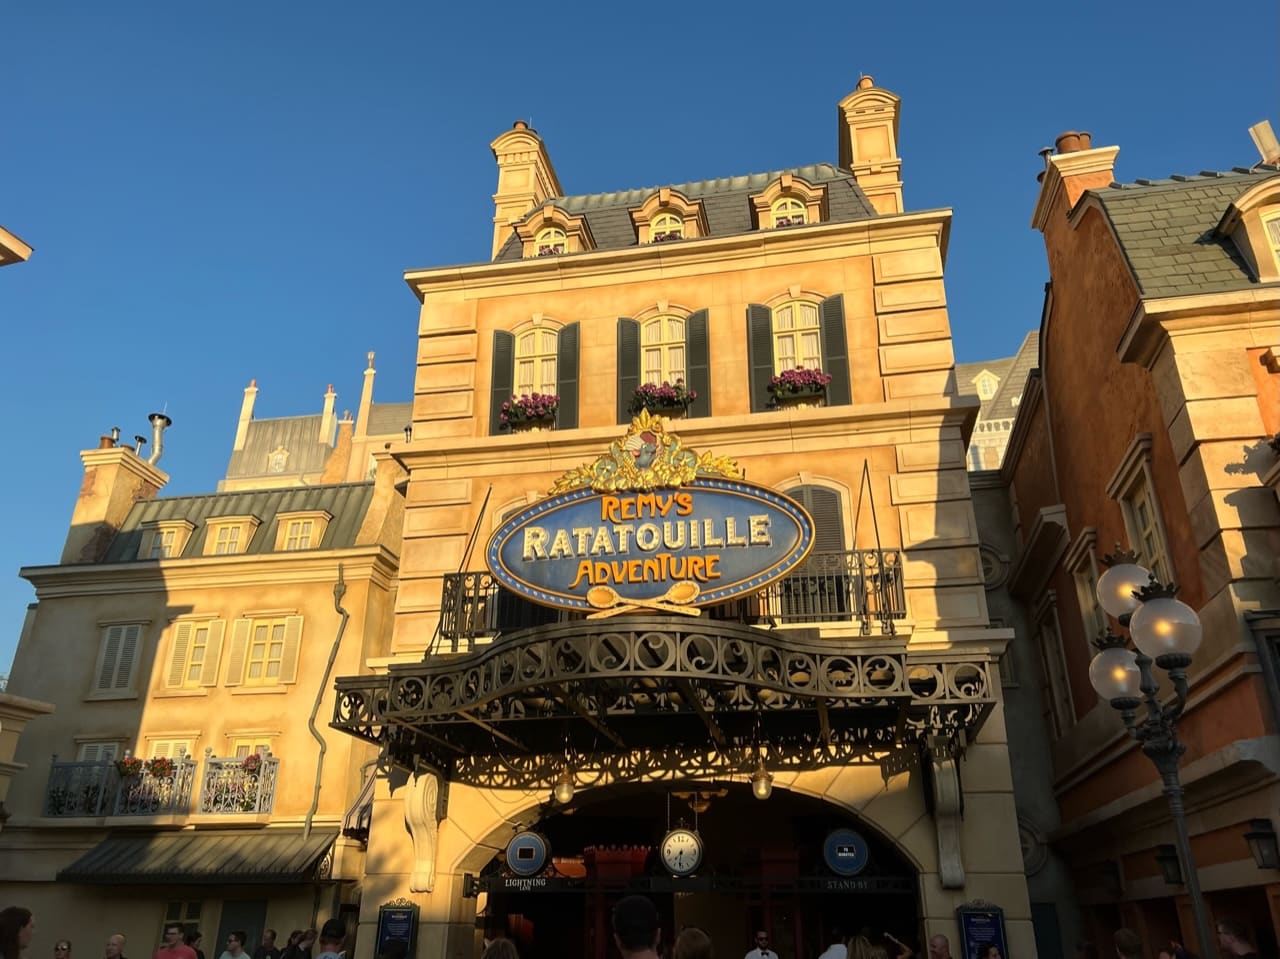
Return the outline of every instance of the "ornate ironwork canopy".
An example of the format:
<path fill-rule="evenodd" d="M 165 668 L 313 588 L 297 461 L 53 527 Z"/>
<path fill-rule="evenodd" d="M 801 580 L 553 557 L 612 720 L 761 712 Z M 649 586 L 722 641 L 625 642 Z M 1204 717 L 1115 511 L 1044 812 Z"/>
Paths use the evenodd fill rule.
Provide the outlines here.
<path fill-rule="evenodd" d="M 387 675 L 339 678 L 333 727 L 386 747 L 392 760 L 410 766 L 424 761 L 452 779 L 496 785 L 543 784 L 569 751 L 577 768 L 649 773 L 693 765 L 705 775 L 718 767 L 741 769 L 744 757 L 762 746 L 774 768 L 800 768 L 848 762 L 853 755 L 884 755 L 927 743 L 931 752 L 957 752 L 981 725 L 995 701 L 991 663 L 955 653 L 857 652 L 858 640 L 819 639 L 818 630 L 767 630 L 735 623 L 663 616 L 619 616 L 605 622 L 580 621 L 540 626 L 504 635 L 499 641 L 464 655 L 434 656 L 419 664 L 393 666 Z"/>

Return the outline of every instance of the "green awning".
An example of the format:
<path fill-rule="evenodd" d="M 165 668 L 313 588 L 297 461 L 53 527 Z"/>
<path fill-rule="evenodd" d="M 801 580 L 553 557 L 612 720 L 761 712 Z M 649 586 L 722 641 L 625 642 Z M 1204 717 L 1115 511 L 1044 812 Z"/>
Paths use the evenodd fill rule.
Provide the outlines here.
<path fill-rule="evenodd" d="M 58 881 L 89 883 L 131 883 L 162 884 L 307 882 L 320 878 L 318 866 L 339 835 L 336 829 L 313 829 L 306 839 L 302 829 L 266 829 L 250 830 L 190 830 L 112 835 L 57 874 Z"/>

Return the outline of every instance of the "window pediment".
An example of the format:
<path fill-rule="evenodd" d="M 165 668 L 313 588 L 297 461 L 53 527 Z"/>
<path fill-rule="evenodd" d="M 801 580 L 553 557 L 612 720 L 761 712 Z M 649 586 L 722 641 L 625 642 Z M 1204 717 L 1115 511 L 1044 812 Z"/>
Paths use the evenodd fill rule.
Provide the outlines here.
<path fill-rule="evenodd" d="M 1259 183 L 1244 193 L 1231 204 L 1217 226 L 1216 233 L 1231 240 L 1248 264 L 1255 278 L 1260 282 L 1280 282 L 1280 175 Z"/>
<path fill-rule="evenodd" d="M 785 172 L 759 193 L 750 197 L 758 229 L 772 229 L 824 222 L 827 218 L 827 194 L 825 186 L 814 185 L 801 178 Z"/>
<path fill-rule="evenodd" d="M 533 258 L 594 250 L 595 244 L 585 217 L 581 215 L 572 215 L 552 202 L 548 202 L 513 227 L 521 242 L 524 258 Z"/>
<path fill-rule="evenodd" d="M 639 208 L 632 209 L 630 213 L 640 243 L 645 244 L 676 239 L 691 239 L 710 235 L 702 201 L 689 199 L 679 191 L 668 188 L 661 188 L 650 195 Z"/>

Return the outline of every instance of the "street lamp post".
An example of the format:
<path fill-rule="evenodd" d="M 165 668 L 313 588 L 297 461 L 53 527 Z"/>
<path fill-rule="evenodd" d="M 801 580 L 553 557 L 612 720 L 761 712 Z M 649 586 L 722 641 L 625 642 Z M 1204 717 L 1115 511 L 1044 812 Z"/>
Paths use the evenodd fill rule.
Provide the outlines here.
<path fill-rule="evenodd" d="M 1127 729 L 1159 772 L 1175 829 L 1176 845 L 1200 943 L 1200 953 L 1208 959 L 1216 959 L 1217 952 L 1187 832 L 1179 765 L 1186 748 L 1177 735 L 1177 722 L 1185 708 L 1188 690 L 1186 670 L 1200 644 L 1203 629 L 1194 609 L 1174 598 L 1174 588 L 1157 582 L 1154 574 L 1137 563 L 1137 555 L 1118 552 L 1103 559 L 1108 568 L 1097 584 L 1098 601 L 1106 612 L 1128 628 L 1138 652 L 1128 649 L 1128 641 L 1108 630 L 1093 643 L 1098 651 L 1090 666 L 1090 680 L 1098 694 L 1120 713 Z M 1153 663 L 1168 674 L 1175 695 L 1167 706 L 1159 698 L 1160 687 L 1152 668 Z M 1139 718 L 1139 708 L 1145 705 L 1145 716 Z"/>

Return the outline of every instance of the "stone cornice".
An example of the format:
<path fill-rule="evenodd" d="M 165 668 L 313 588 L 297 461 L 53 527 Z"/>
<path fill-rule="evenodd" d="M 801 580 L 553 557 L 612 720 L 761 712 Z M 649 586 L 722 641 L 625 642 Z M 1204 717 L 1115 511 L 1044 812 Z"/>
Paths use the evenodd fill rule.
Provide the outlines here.
<path fill-rule="evenodd" d="M 1112 146 L 1049 156 L 1031 222 L 1032 228 L 1043 231 L 1048 221 L 1049 216 L 1064 188 L 1064 181 L 1069 177 L 1112 171 L 1120 147 Z"/>
<path fill-rule="evenodd" d="M 975 397 L 935 397 L 761 414 L 701 418 L 679 421 L 671 427 L 688 448 L 741 458 L 757 455 L 785 455 L 795 450 L 861 448 L 910 442 L 901 435 L 904 431 L 935 442 L 943 427 L 970 428 L 979 406 Z M 510 472 L 512 462 L 520 462 L 523 473 L 560 473 L 593 459 L 626 429 L 622 426 L 603 426 L 570 431 L 516 434 L 496 444 L 492 436 L 460 438 L 432 437 L 429 441 L 392 445 L 391 453 L 406 470 L 442 470 L 459 475 L 493 475 Z"/>
<path fill-rule="evenodd" d="M 24 724 L 31 719 L 37 716 L 51 713 L 55 711 L 55 707 L 51 704 L 6 693 L 0 693 L 0 724 L 6 730 L 21 729 L 19 723 Z"/>
<path fill-rule="evenodd" d="M 614 285 L 628 280 L 627 274 L 671 271 L 671 276 L 683 276 L 713 268 L 719 273 L 734 269 L 751 269 L 768 264 L 773 256 L 803 254 L 811 261 L 869 254 L 876 243 L 909 238 L 931 238 L 938 246 L 945 264 L 952 210 L 944 209 L 784 230 L 766 230 L 666 244 L 652 244 L 584 253 L 406 271 L 403 278 L 421 301 L 428 292 L 463 291 L 474 296 L 509 295 L 522 285 L 566 288 Z"/>
<path fill-rule="evenodd" d="M 105 449 L 97 448 L 80 451 L 80 456 L 86 471 L 105 466 L 118 465 L 127 469 L 158 489 L 164 487 L 169 481 L 168 475 L 129 448 L 123 447 L 113 447 Z"/>
<path fill-rule="evenodd" d="M 1000 468 L 1001 477 L 1006 484 L 1011 482 L 1030 429 L 1030 424 L 1043 399 L 1043 377 L 1040 369 L 1034 368 L 1029 373 Z"/>
<path fill-rule="evenodd" d="M 121 563 L 95 563 L 24 567 L 18 573 L 36 587 L 38 600 L 104 593 L 149 593 L 164 590 L 216 588 L 246 588 L 256 586 L 332 582 L 340 562 L 347 580 L 367 580 L 383 588 L 389 588 L 398 568 L 398 556 L 384 546 L 376 545 L 340 550 L 203 557 Z"/>
<path fill-rule="evenodd" d="M 0 266 L 26 261 L 32 253 L 32 248 L 18 237 L 0 226 Z"/>
<path fill-rule="evenodd" d="M 1229 292 L 1146 299 L 1141 300 L 1129 321 L 1116 347 L 1116 354 L 1122 362 L 1136 363 L 1148 368 L 1153 364 L 1165 339 L 1173 335 L 1232 330 L 1244 331 L 1280 324 L 1280 284 Z"/>

